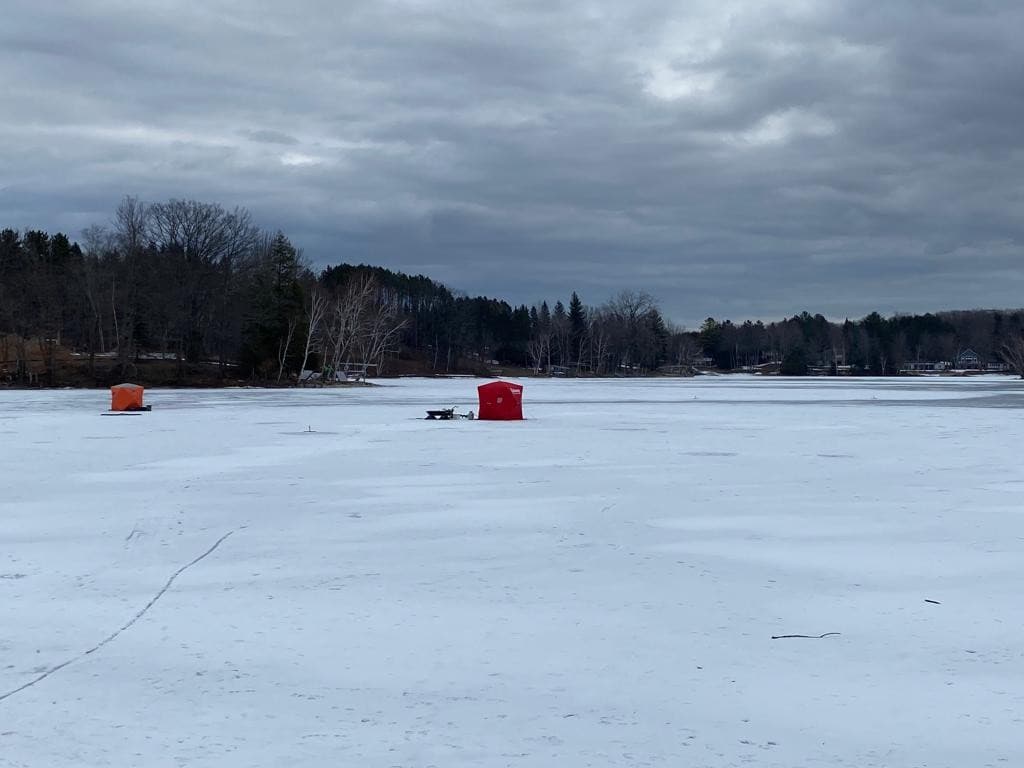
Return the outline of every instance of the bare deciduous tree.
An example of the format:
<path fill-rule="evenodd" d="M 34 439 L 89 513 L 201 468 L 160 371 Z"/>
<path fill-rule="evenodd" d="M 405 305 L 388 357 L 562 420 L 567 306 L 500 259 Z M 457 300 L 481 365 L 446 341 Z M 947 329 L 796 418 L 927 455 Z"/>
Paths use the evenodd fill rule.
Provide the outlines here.
<path fill-rule="evenodd" d="M 302 376 L 306 368 L 311 352 L 315 351 L 321 340 L 321 327 L 329 306 L 326 293 L 318 284 L 314 283 L 308 288 L 308 304 L 306 309 L 307 321 L 305 346 L 297 384 L 302 385 Z"/>
<path fill-rule="evenodd" d="M 101 306 L 101 284 L 100 263 L 105 254 L 113 250 L 112 238 L 109 231 L 99 226 L 89 226 L 83 233 L 83 239 L 86 245 L 82 269 L 82 286 L 91 315 L 89 334 L 90 340 L 89 349 L 92 363 L 98 345 L 98 350 L 101 354 L 106 351 L 104 335 L 104 311 Z"/>
<path fill-rule="evenodd" d="M 377 300 L 366 313 L 360 336 L 359 347 L 363 358 L 362 362 L 374 366 L 379 374 L 383 371 L 385 357 L 388 353 L 397 351 L 398 338 L 407 321 L 398 319 L 398 305 L 394 298 L 378 295 Z"/>
<path fill-rule="evenodd" d="M 640 373 L 643 369 L 656 363 L 658 358 L 657 349 L 658 340 L 653 335 L 654 317 L 660 318 L 655 300 L 647 292 L 623 291 L 607 303 L 600 314 L 605 326 L 609 349 L 614 356 L 612 363 L 615 369 L 631 374 Z"/>
<path fill-rule="evenodd" d="M 226 210 L 219 205 L 187 200 L 173 200 L 150 207 L 150 218 L 153 239 L 165 258 L 174 261 L 173 277 L 178 293 L 176 307 L 179 346 L 178 351 L 179 363 L 199 356 L 202 350 L 202 340 L 219 304 L 229 300 L 229 295 L 221 288 L 218 274 L 229 274 L 238 263 L 252 254 L 260 245 L 260 233 L 252 223 L 249 213 L 243 209 Z M 271 242 L 268 238 L 265 247 Z"/>
<path fill-rule="evenodd" d="M 139 310 L 142 254 L 150 234 L 150 211 L 148 206 L 136 198 L 127 196 L 120 203 L 115 213 L 114 226 L 114 238 L 121 256 L 122 279 L 111 282 L 111 301 L 121 374 L 125 375 L 133 365 L 137 352 L 135 347 L 137 315 Z"/>
<path fill-rule="evenodd" d="M 379 290 L 376 282 L 370 275 L 363 275 L 349 282 L 332 304 L 324 328 L 326 347 L 330 355 L 330 368 L 334 371 L 344 371 L 355 363 L 367 366 L 375 366 L 380 373 L 387 353 L 395 350 L 400 332 L 405 327 L 406 321 L 399 318 L 398 303 L 395 298 Z"/>
<path fill-rule="evenodd" d="M 371 279 L 366 278 L 350 281 L 335 298 L 331 306 L 330 315 L 325 326 L 329 359 L 329 367 L 332 373 L 341 370 L 350 362 L 365 310 L 372 298 L 373 288 Z"/>
<path fill-rule="evenodd" d="M 298 323 L 299 318 L 293 315 L 287 318 L 286 334 L 278 340 L 278 371 L 276 380 L 279 384 L 283 377 L 292 340 L 294 336 Z"/>
<path fill-rule="evenodd" d="M 671 338 L 671 355 L 670 359 L 678 366 L 692 366 L 693 360 L 699 351 L 699 346 L 693 336 L 682 327 L 668 327 Z"/>
<path fill-rule="evenodd" d="M 1024 333 L 1020 333 L 1011 338 L 1009 341 L 1005 342 L 1000 351 L 1000 355 L 1005 363 L 1006 363 L 1024 380 Z"/>
<path fill-rule="evenodd" d="M 611 338 L 611 319 L 605 308 L 591 309 L 588 313 L 588 328 L 587 335 L 591 342 L 592 366 L 596 374 L 601 375 L 608 372 L 608 365 L 609 349 Z"/>
<path fill-rule="evenodd" d="M 550 336 L 539 331 L 527 341 L 527 351 L 531 361 L 534 372 L 539 373 L 543 367 L 545 359 L 549 356 Z"/>

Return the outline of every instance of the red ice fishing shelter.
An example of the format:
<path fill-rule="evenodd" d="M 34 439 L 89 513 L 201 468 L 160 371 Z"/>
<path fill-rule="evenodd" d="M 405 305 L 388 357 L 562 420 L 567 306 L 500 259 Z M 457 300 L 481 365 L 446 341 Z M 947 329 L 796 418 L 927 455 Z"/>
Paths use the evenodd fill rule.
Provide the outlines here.
<path fill-rule="evenodd" d="M 523 420 L 522 403 L 523 386 L 515 383 L 503 381 L 496 381 L 478 386 L 479 402 L 478 418 L 484 420 Z"/>

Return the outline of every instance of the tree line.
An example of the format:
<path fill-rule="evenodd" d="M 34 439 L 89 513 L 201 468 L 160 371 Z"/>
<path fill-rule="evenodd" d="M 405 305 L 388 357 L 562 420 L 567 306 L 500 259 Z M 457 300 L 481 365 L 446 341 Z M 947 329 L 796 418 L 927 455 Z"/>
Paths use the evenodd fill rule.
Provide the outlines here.
<path fill-rule="evenodd" d="M 119 204 L 109 224 L 87 227 L 78 243 L 59 232 L 0 230 L 0 380 L 17 384 L 107 383 L 124 378 L 153 379 L 159 370 L 160 383 L 213 383 L 224 380 L 282 384 L 337 377 L 347 371 L 439 373 L 493 372 L 496 367 L 515 367 L 562 375 L 643 375 L 656 371 L 683 373 L 707 366 L 727 370 L 759 368 L 796 375 L 814 372 L 889 375 L 932 361 L 954 361 L 968 349 L 987 364 L 1006 362 L 1024 375 L 1024 312 L 980 310 L 884 318 L 877 314 L 839 324 L 808 312 L 773 323 L 706 320 L 699 329 L 687 330 L 668 321 L 653 296 L 626 290 L 598 305 L 588 305 L 575 293 L 550 303 L 512 305 L 501 299 L 460 294 L 434 280 L 367 265 L 338 264 L 316 272 L 284 233 L 261 231 L 247 211 L 186 199 L 149 204 L 129 196 Z"/>
<path fill-rule="evenodd" d="M 733 369 L 775 364 L 783 375 L 800 375 L 812 372 L 880 376 L 968 367 L 973 369 L 1012 370 L 1024 376 L 1024 310 L 968 310 L 911 315 L 899 314 L 886 318 L 875 311 L 857 321 L 831 322 L 819 314 L 813 316 L 806 312 L 781 321 L 768 324 L 747 321 L 740 325 L 708 318 L 698 332 L 699 345 L 720 369 Z"/>

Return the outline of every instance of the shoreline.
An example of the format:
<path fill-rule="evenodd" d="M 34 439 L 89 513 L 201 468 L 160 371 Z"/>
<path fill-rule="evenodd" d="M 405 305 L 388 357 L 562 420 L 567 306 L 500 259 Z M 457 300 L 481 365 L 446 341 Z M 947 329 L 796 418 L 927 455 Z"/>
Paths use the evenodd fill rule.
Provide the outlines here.
<path fill-rule="evenodd" d="M 1014 372 L 986 371 L 965 371 L 930 374 L 915 373 L 890 375 L 822 375 L 784 376 L 776 374 L 763 374 L 744 371 L 723 372 L 705 372 L 690 376 L 670 375 L 623 376 L 588 376 L 568 377 L 513 373 L 508 376 L 485 376 L 473 374 L 424 375 L 408 374 L 381 377 L 365 381 L 342 382 L 311 387 L 298 387 L 293 385 L 232 383 L 216 384 L 212 382 L 141 384 L 147 390 L 178 390 L 197 389 L 212 390 L 245 389 L 271 391 L 276 390 L 300 390 L 339 389 L 381 386 L 384 382 L 411 379 L 437 380 L 462 379 L 493 380 L 507 378 L 517 378 L 526 380 L 633 381 L 743 377 L 770 380 L 778 379 L 795 380 L 900 380 L 919 379 L 932 380 L 974 378 L 984 377 L 1014 380 L 1024 380 Z M 108 391 L 112 385 L 41 385 L 3 384 L 0 388 L 0 392 L 49 391 L 69 390 Z"/>

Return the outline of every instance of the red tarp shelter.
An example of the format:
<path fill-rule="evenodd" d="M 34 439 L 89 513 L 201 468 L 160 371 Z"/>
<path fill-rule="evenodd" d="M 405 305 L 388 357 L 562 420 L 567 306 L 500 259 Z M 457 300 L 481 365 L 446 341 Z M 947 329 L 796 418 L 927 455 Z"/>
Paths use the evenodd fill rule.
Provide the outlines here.
<path fill-rule="evenodd" d="M 111 411 L 131 411 L 143 409 L 143 400 L 144 388 L 139 385 L 127 383 L 111 386 Z"/>
<path fill-rule="evenodd" d="M 503 381 L 497 381 L 478 386 L 479 404 L 478 418 L 484 420 L 523 420 L 522 403 L 523 386 L 515 383 Z"/>

